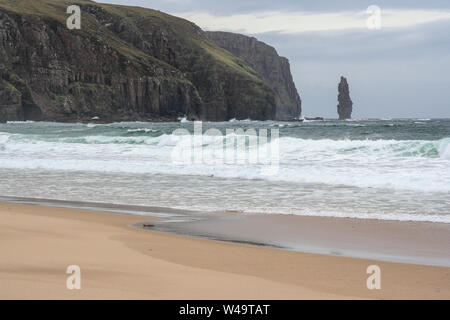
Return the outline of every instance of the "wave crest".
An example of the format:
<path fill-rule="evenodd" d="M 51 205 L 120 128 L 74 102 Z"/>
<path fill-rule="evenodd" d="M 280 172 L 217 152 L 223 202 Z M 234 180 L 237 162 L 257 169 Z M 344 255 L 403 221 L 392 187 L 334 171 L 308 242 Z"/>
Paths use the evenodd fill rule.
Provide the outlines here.
<path fill-rule="evenodd" d="M 441 158 L 450 159 L 450 138 L 446 138 L 441 140 L 440 139 L 439 148 L 439 153 Z"/>

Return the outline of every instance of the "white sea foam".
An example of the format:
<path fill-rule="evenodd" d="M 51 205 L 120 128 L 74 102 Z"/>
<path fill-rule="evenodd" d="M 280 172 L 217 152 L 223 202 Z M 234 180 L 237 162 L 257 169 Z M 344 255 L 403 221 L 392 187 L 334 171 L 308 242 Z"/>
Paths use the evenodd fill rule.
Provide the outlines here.
<path fill-rule="evenodd" d="M 29 124 L 34 123 L 34 121 L 28 120 L 26 121 L 7 121 L 7 124 Z"/>
<path fill-rule="evenodd" d="M 341 210 L 332 210 L 328 209 L 317 211 L 319 210 L 312 210 L 308 209 L 298 210 L 274 208 L 275 209 L 257 208 L 252 208 L 244 211 L 244 213 L 257 214 L 263 213 L 268 214 L 278 214 L 289 215 L 310 216 L 329 217 L 344 218 L 367 219 L 380 220 L 403 221 L 416 221 L 425 222 L 446 223 L 450 223 L 450 215 L 424 214 L 416 214 L 384 212 L 375 212 L 365 213 L 361 211 L 353 212 L 348 212 Z"/>
<path fill-rule="evenodd" d="M 8 134 L 2 133 L 0 137 L 0 145 L 2 149 L 0 156 L 0 168 L 97 171 L 102 172 L 117 172 L 188 175 L 204 175 L 227 178 L 264 179 L 297 183 L 310 183 L 330 185 L 343 185 L 364 188 L 384 188 L 433 192 L 450 192 L 450 137 L 439 141 L 353 140 L 313 140 L 285 137 L 279 138 L 280 154 L 280 170 L 276 176 L 265 177 L 260 175 L 260 165 L 219 164 L 203 163 L 187 166 L 179 166 L 171 162 L 172 148 L 186 137 L 163 134 L 157 137 L 145 136 L 88 136 L 80 137 L 46 138 L 30 135 Z M 192 139 L 193 146 L 207 146 L 203 151 L 203 156 L 208 159 L 217 158 L 218 151 L 223 149 L 224 137 L 212 136 L 204 136 L 203 139 Z M 246 159 L 250 150 L 236 150 L 236 159 Z"/>
<path fill-rule="evenodd" d="M 450 159 L 450 138 L 445 138 L 440 141 L 439 148 L 439 153 L 441 158 Z"/>
<path fill-rule="evenodd" d="M 260 165 L 251 164 L 201 163 L 189 165 L 176 165 L 171 160 L 171 153 L 175 146 L 183 140 L 190 137 L 161 134 L 144 123 L 119 123 L 87 129 L 85 125 L 72 126 L 68 135 L 65 124 L 48 124 L 55 134 L 38 134 L 31 130 L 25 134 L 0 132 L 0 171 L 4 184 L 0 186 L 0 193 L 20 196 L 25 189 L 28 196 L 51 197 L 55 192 L 61 196 L 78 194 L 79 199 L 98 201 L 115 201 L 119 194 L 133 203 L 188 208 L 198 208 L 204 210 L 238 209 L 248 212 L 344 217 L 409 221 L 426 221 L 450 223 L 449 201 L 450 185 L 450 137 L 435 141 L 419 140 L 394 140 L 304 139 L 282 136 L 278 141 L 280 149 L 280 168 L 275 176 L 261 176 Z M 203 150 L 205 158 L 215 158 L 223 148 L 224 140 L 238 136 L 234 133 L 226 137 L 216 136 L 205 136 L 201 139 L 191 139 L 195 147 L 207 146 Z M 85 183 L 91 179 L 95 181 L 108 181 L 108 188 L 99 188 L 96 194 Z M 249 150 L 237 150 L 236 159 L 246 159 Z M 359 123 L 337 123 L 337 129 L 361 124 Z M 70 186 L 66 186 L 67 172 L 72 172 Z M 333 122 L 323 124 L 336 131 Z M 148 181 L 149 176 L 157 176 L 156 182 Z M 278 125 L 272 121 L 267 125 Z M 171 197 L 160 197 L 168 193 Z"/>
<path fill-rule="evenodd" d="M 158 130 L 146 128 L 138 128 L 136 129 L 129 129 L 126 131 L 132 133 L 137 132 L 141 132 L 145 133 L 154 132 L 158 132 Z"/>

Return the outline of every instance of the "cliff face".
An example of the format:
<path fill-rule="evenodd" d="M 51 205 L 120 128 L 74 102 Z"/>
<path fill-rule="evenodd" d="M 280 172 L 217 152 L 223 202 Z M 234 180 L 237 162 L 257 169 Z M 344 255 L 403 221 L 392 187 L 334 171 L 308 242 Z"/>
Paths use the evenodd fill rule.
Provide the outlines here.
<path fill-rule="evenodd" d="M 290 65 L 288 59 L 279 56 L 274 48 L 252 37 L 226 32 L 207 32 L 208 37 L 215 43 L 243 60 L 253 68 L 258 74 L 275 92 L 276 110 L 276 118 L 279 120 L 290 120 L 301 115 L 301 100 L 294 84 L 290 69 Z"/>
<path fill-rule="evenodd" d="M 346 78 L 341 76 L 340 82 L 338 86 L 338 101 L 339 103 L 337 107 L 339 118 L 341 120 L 351 119 L 351 116 L 353 108 L 353 103 L 350 97 L 350 95 L 348 83 Z"/>
<path fill-rule="evenodd" d="M 273 119 L 275 115 L 275 95 L 252 68 L 226 51 L 213 44 L 201 29 L 192 23 L 154 10 L 94 3 L 89 1 L 39 0 L 0 0 L 0 121 L 23 120 L 85 121 L 97 116 L 103 121 L 172 119 L 186 115 L 191 119 L 218 121 L 234 118 L 241 119 L 249 118 L 257 120 Z M 81 6 L 81 30 L 70 30 L 66 27 L 67 7 L 74 4 Z"/>

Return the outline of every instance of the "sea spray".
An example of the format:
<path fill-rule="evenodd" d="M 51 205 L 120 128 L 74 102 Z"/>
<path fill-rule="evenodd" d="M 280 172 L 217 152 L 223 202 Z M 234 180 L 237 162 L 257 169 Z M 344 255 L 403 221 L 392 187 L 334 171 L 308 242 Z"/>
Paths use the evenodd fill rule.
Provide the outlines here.
<path fill-rule="evenodd" d="M 341 216 L 384 219 L 444 222 L 449 221 L 450 165 L 449 146 L 450 120 L 429 120 L 426 125 L 416 124 L 417 120 L 391 120 L 369 120 L 348 122 L 326 121 L 304 123 L 239 121 L 216 123 L 203 123 L 205 132 L 213 127 L 221 132 L 221 136 L 206 136 L 195 142 L 212 160 L 223 159 L 219 156 L 224 150 L 224 141 L 234 141 L 238 135 L 236 129 L 261 131 L 279 128 L 280 138 L 259 144 L 257 148 L 269 147 L 276 142 L 279 146 L 279 169 L 275 175 L 265 176 L 261 174 L 262 164 L 246 162 L 244 166 L 236 161 L 215 162 L 207 161 L 178 166 L 172 162 L 171 155 L 179 140 L 193 133 L 193 123 L 147 123 L 143 122 L 103 124 L 96 125 L 56 123 L 12 123 L 0 125 L 0 193 L 4 195 L 96 201 L 189 208 L 210 211 L 229 209 L 255 213 Z M 245 160 L 251 150 L 248 146 L 235 152 L 233 159 Z M 186 129 L 189 133 L 177 137 L 172 133 L 177 129 Z M 227 134 L 227 128 L 234 131 Z"/>
<path fill-rule="evenodd" d="M 439 153 L 441 157 L 446 159 L 450 159 L 450 138 L 446 138 L 439 141 Z"/>

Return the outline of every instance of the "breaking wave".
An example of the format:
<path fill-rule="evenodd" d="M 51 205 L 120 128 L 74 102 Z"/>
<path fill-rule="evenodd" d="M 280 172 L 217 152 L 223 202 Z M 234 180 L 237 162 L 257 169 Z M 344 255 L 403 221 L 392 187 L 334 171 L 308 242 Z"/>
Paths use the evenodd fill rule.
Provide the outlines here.
<path fill-rule="evenodd" d="M 125 135 L 119 136 L 97 135 L 73 137 L 0 133 L 0 168 L 48 169 L 64 170 L 192 175 L 207 175 L 226 178 L 263 179 L 296 183 L 312 183 L 353 186 L 365 188 L 369 187 L 442 192 L 450 192 L 450 138 L 433 141 L 414 140 L 408 141 L 384 140 L 318 140 L 283 137 L 269 142 L 272 148 L 276 143 L 279 148 L 279 169 L 275 175 L 264 177 L 260 175 L 260 164 L 245 165 L 218 163 L 212 164 L 198 163 L 194 165 L 182 166 L 174 164 L 171 157 L 174 147 L 188 137 L 162 134 L 155 129 L 127 129 L 126 134 L 139 134 L 129 136 Z M 203 149 L 203 156 L 218 159 L 227 139 L 235 138 L 235 134 L 227 136 L 204 136 L 202 140 L 192 139 L 193 145 L 208 147 Z M 245 159 L 252 150 L 251 145 L 239 150 L 236 159 Z"/>
<path fill-rule="evenodd" d="M 204 128 L 220 128 L 222 133 L 229 128 L 279 129 L 280 137 L 253 146 L 248 138 L 244 147 L 229 150 L 229 141 L 242 136 L 237 132 L 224 136 L 204 136 L 200 139 L 187 135 L 172 135 L 175 129 L 185 129 L 192 133 L 193 123 L 147 123 L 143 122 L 107 124 L 15 123 L 0 124 L 0 177 L 4 183 L 0 185 L 0 193 L 4 195 L 73 199 L 107 202 L 123 201 L 123 203 L 188 208 L 209 211 L 228 209 L 271 214 L 283 213 L 288 214 L 441 222 L 450 223 L 449 201 L 450 187 L 450 133 L 448 120 L 415 120 L 399 121 L 390 119 L 385 121 L 363 121 L 275 122 L 235 121 L 220 123 L 204 123 Z M 272 164 L 279 168 L 271 175 L 260 175 L 264 164 L 247 162 L 251 153 L 265 149 L 277 150 L 278 159 Z M 173 151 L 186 142 L 193 155 L 201 155 L 203 161 L 186 164 L 173 162 Z M 231 153 L 236 161 L 219 161 Z"/>

